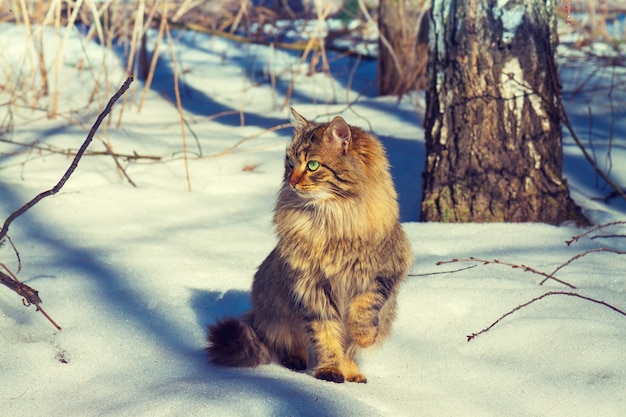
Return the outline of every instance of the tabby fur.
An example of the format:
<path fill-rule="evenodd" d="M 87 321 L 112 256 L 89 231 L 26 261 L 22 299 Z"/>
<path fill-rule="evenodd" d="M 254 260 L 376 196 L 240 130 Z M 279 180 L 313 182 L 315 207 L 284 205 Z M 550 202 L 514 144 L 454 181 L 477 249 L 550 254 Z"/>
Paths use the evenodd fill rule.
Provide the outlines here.
<path fill-rule="evenodd" d="M 355 358 L 360 349 L 378 344 L 388 337 L 396 314 L 396 299 L 399 287 L 412 263 L 412 254 L 408 240 L 400 225 L 397 197 L 389 170 L 389 165 L 383 146 L 374 136 L 348 124 L 339 115 L 328 123 L 316 123 L 306 119 L 291 108 L 291 121 L 295 128 L 293 138 L 286 151 L 284 180 L 275 207 L 274 222 L 278 237 L 278 244 L 260 266 L 254 277 L 251 296 L 253 309 L 240 319 L 229 318 L 209 327 L 207 354 L 212 363 L 225 366 L 248 367 L 275 362 L 297 371 L 309 370 L 316 378 L 336 382 L 366 382 L 366 378 L 359 370 Z"/>

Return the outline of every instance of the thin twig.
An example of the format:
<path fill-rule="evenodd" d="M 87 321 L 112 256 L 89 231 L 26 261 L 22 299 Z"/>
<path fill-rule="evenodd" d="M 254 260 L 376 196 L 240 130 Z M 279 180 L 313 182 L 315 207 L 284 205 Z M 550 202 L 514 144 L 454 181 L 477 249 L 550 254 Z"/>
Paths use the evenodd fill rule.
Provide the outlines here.
<path fill-rule="evenodd" d="M 552 275 L 559 271 L 566 266 L 570 264 L 576 260 L 581 258 L 587 255 L 592 253 L 603 252 L 616 253 L 614 254 L 622 255 L 626 254 L 626 251 L 623 251 L 610 248 L 603 247 L 599 248 L 593 248 L 577 254 L 561 265 L 554 270 L 550 275 Z M 539 284 L 541 285 L 548 279 L 546 278 Z"/>
<path fill-rule="evenodd" d="M 435 272 L 428 273 L 414 274 L 408 274 L 409 277 L 416 276 L 422 277 L 427 276 L 438 275 L 452 273 L 461 272 L 476 267 L 476 265 L 472 265 L 454 270 Z"/>
<path fill-rule="evenodd" d="M 144 84 L 144 88 L 138 105 L 137 112 L 140 113 L 152 83 L 159 54 L 159 48 L 162 42 L 164 33 L 165 25 L 167 23 L 167 19 L 162 19 L 159 25 L 159 28 L 154 48 L 152 52 L 152 57 L 146 79 Z M 142 45 L 145 45 L 145 32 L 144 34 L 143 41 Z M 167 10 L 163 10 L 164 16 L 167 16 Z M 164 4 L 164 9 L 166 7 Z"/>
<path fill-rule="evenodd" d="M 4 265 L 0 263 L 0 266 L 8 272 L 6 273 L 0 271 L 0 283 L 1 283 L 24 298 L 28 304 L 32 304 L 37 305 L 42 302 L 42 301 L 38 294 L 38 291 L 27 285 L 20 282 L 10 270 Z"/>
<path fill-rule="evenodd" d="M 615 221 L 613 222 L 606 223 L 598 225 L 597 225 L 582 233 L 578 235 L 574 236 L 569 240 L 565 241 L 568 247 L 569 246 L 574 242 L 576 242 L 582 238 L 598 230 L 611 226 L 621 224 L 626 224 L 626 221 Z"/>
<path fill-rule="evenodd" d="M 126 171 L 122 166 L 119 161 L 116 154 L 114 153 L 112 148 L 108 142 L 102 141 L 103 144 L 106 149 L 108 154 L 111 155 L 114 161 L 116 166 L 118 169 L 127 180 L 133 187 L 136 187 L 136 185 L 132 179 L 129 176 Z"/>
<path fill-rule="evenodd" d="M 117 92 L 111 98 L 102 112 L 98 117 L 88 134 L 84 142 L 76 154 L 70 166 L 60 180 L 52 189 L 42 192 L 30 201 L 8 216 L 4 223 L 0 233 L 0 241 L 7 235 L 11 223 L 17 218 L 23 214 L 37 203 L 44 198 L 58 193 L 78 166 L 78 163 L 92 140 L 97 130 L 104 119 L 108 115 L 116 101 L 126 92 L 133 80 L 133 76 L 129 76 Z"/>
<path fill-rule="evenodd" d="M 15 254 L 17 262 L 17 272 L 18 274 L 21 270 L 22 265 L 21 258 L 20 254 L 17 248 L 14 244 L 10 236 L 6 236 L 6 239 L 9 243 Z M 0 247 L 4 241 L 5 240 L 0 240 Z"/>
<path fill-rule="evenodd" d="M 608 238 L 626 238 L 626 234 L 608 234 L 604 235 L 598 235 L 592 236 L 589 238 L 590 240 Z"/>
<path fill-rule="evenodd" d="M 584 157 L 596 172 L 609 186 L 613 188 L 615 193 L 626 200 L 626 194 L 619 185 L 612 180 L 597 164 L 587 151 L 584 144 L 577 134 L 568 117 L 561 99 L 559 101 L 559 107 L 562 121 L 568 129 L 573 139 L 582 152 Z"/>
<path fill-rule="evenodd" d="M 403 67 L 401 64 L 393 47 L 389 41 L 379 29 L 379 38 L 380 42 L 384 45 L 391 57 L 397 72 L 400 77 L 404 76 L 403 75 Z M 376 24 L 371 16 L 368 11 L 362 0 L 359 0 L 358 3 L 360 10 L 366 18 L 366 20 L 372 24 Z"/>
<path fill-rule="evenodd" d="M 14 212 L 9 215 L 0 231 L 0 243 L 6 238 L 13 245 L 7 234 L 11 223 L 44 198 L 58 193 L 78 166 L 78 163 L 92 140 L 97 130 L 105 118 L 110 112 L 114 104 L 128 89 L 133 80 L 133 76 L 129 76 L 117 92 L 112 96 L 104 110 L 100 114 L 77 153 L 70 166 L 56 185 L 51 189 L 40 194 Z M 33 304 L 59 331 L 61 328 L 45 311 L 40 305 L 42 301 L 38 294 L 38 291 L 27 285 L 20 282 L 14 274 L 5 266 L 5 265 L 1 264 L 0 265 L 8 274 L 0 271 L 0 282 L 24 298 L 26 306 Z"/>
<path fill-rule="evenodd" d="M 186 124 L 182 104 L 179 86 L 179 70 L 174 47 L 174 41 L 171 34 L 169 26 L 166 20 L 165 31 L 172 60 L 173 70 L 174 91 L 176 100 L 176 108 L 177 108 L 180 121 L 183 156 L 186 182 L 188 191 L 192 190 L 189 168 L 188 151 L 186 141 L 186 132 L 185 128 Z"/>
<path fill-rule="evenodd" d="M 287 50 L 303 51 L 311 48 L 314 51 L 321 51 L 320 39 L 297 41 L 288 43 L 284 42 L 272 42 L 259 39 L 251 39 L 248 37 L 236 35 L 228 32 L 212 30 L 202 25 L 193 23 L 188 23 L 182 26 L 185 29 L 220 37 L 231 40 L 236 42 L 245 44 L 250 43 L 268 46 L 273 44 L 275 48 Z M 176 28 L 181 26 L 172 23 L 171 26 Z"/>
<path fill-rule="evenodd" d="M 249 136 L 244 137 L 234 144 L 217 153 L 209 156 L 216 157 L 222 156 L 229 153 L 236 148 L 245 142 L 260 136 L 267 132 L 271 132 L 291 127 L 293 125 L 290 123 L 283 123 L 285 124 L 280 124 L 270 128 L 264 130 Z"/>
<path fill-rule="evenodd" d="M 28 307 L 32 304 L 36 306 L 36 310 L 42 313 L 51 324 L 58 330 L 63 330 L 47 313 L 41 306 L 42 301 L 38 294 L 38 291 L 27 285 L 20 282 L 15 276 L 4 264 L 0 264 L 8 273 L 8 275 L 1 271 L 0 272 L 0 282 L 18 294 L 23 297 L 23 304 Z"/>
<path fill-rule="evenodd" d="M 486 265 L 493 264 L 503 265 L 508 266 L 515 269 L 521 269 L 525 272 L 530 272 L 539 275 L 543 276 L 547 279 L 551 279 L 561 284 L 573 289 L 577 288 L 573 285 L 554 276 L 554 275 L 539 271 L 529 266 L 522 264 L 515 264 L 498 260 L 499 259 L 487 260 L 481 259 L 479 258 L 471 257 L 466 259 L 455 259 L 448 261 L 441 261 L 436 263 L 439 265 L 456 262 L 480 262 Z"/>
<path fill-rule="evenodd" d="M 504 319 L 509 316 L 525 307 L 526 307 L 533 303 L 543 299 L 549 296 L 558 295 L 562 295 L 580 298 L 584 300 L 602 305 L 626 317 L 626 312 L 604 301 L 596 299 L 572 292 L 556 291 L 550 291 L 532 299 L 525 303 L 521 304 L 504 314 L 489 326 L 476 333 L 473 333 L 467 336 L 467 341 L 470 342 L 476 337 L 490 330 Z"/>
<path fill-rule="evenodd" d="M 144 159 L 157 162 L 163 162 L 164 160 L 163 156 L 151 155 L 142 155 L 135 153 L 129 154 L 110 151 L 108 149 L 105 151 L 86 151 L 82 156 L 101 156 L 106 155 L 125 160 L 130 161 L 142 160 Z M 48 144 L 44 145 L 40 145 L 36 143 L 23 143 L 8 139 L 4 139 L 0 138 L 0 143 L 8 143 L 13 145 L 27 148 L 31 148 L 38 151 L 45 151 L 54 154 L 60 154 L 69 157 L 76 155 L 76 151 L 71 149 L 63 149 Z M 10 154 L 4 153 L 2 155 L 8 155 Z M 105 142 L 105 147 L 108 147 Z"/>

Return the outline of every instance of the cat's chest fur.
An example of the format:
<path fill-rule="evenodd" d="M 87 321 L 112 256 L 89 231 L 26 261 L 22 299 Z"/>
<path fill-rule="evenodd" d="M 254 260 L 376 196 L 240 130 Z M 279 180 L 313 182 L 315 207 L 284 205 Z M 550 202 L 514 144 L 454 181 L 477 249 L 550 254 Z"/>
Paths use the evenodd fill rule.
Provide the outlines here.
<path fill-rule="evenodd" d="M 405 271 L 411 256 L 408 243 L 398 221 L 397 198 L 389 170 L 389 165 L 382 144 L 373 136 L 357 128 L 347 125 L 340 116 L 325 124 L 312 123 L 294 113 L 296 130 L 286 152 L 284 182 L 279 193 L 274 215 L 274 222 L 279 240 L 274 256 L 275 266 L 281 272 L 269 278 L 280 288 L 282 293 L 295 300 L 295 306 L 317 306 L 316 311 L 330 314 L 335 311 L 342 315 L 347 312 L 347 305 L 367 292 L 386 293 L 389 289 L 371 290 L 389 277 L 396 277 L 399 270 Z"/>
<path fill-rule="evenodd" d="M 380 272 L 382 264 L 377 248 L 385 244 L 384 225 L 373 225 L 369 223 L 366 213 L 345 206 L 340 208 L 329 206 L 322 209 L 304 211 L 300 210 L 286 210 L 278 211 L 275 218 L 279 239 L 278 248 L 281 258 L 296 271 L 297 279 L 295 285 L 301 287 L 299 292 L 304 292 L 308 286 L 327 285 L 340 298 L 350 298 L 355 294 L 361 293 Z"/>

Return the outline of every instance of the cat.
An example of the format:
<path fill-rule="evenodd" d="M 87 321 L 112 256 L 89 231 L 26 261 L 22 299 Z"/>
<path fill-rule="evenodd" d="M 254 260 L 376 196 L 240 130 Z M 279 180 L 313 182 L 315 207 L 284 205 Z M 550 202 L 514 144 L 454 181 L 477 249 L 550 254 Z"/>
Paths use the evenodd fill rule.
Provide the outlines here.
<path fill-rule="evenodd" d="M 338 115 L 328 123 L 317 123 L 307 120 L 292 108 L 290 118 L 294 128 L 293 138 L 286 151 L 284 176 L 274 212 L 274 222 L 278 237 L 278 244 L 262 263 L 254 276 L 251 293 L 252 309 L 240 319 L 226 318 L 209 327 L 207 354 L 211 362 L 218 365 L 236 367 L 249 367 L 276 362 L 295 371 L 309 370 L 315 378 L 340 383 L 346 381 L 363 383 L 367 381 L 355 362 L 355 355 L 363 348 L 378 344 L 388 336 L 396 313 L 396 298 L 400 284 L 406 277 L 413 260 L 410 244 L 400 224 L 397 196 L 389 170 L 389 164 L 383 146 L 374 136 L 348 124 Z"/>

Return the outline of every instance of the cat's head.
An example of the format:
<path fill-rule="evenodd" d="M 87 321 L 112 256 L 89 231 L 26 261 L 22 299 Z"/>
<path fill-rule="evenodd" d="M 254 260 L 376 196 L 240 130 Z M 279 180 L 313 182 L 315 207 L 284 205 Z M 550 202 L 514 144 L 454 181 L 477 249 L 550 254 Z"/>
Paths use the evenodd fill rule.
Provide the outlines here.
<path fill-rule="evenodd" d="M 362 131 L 348 125 L 342 117 L 337 116 L 328 123 L 317 123 L 307 120 L 292 108 L 290 119 L 295 128 L 292 141 L 287 148 L 285 162 L 284 188 L 308 201 L 313 202 L 353 198 L 359 195 L 359 185 L 364 179 L 364 168 L 362 160 L 354 149 L 354 134 Z"/>

